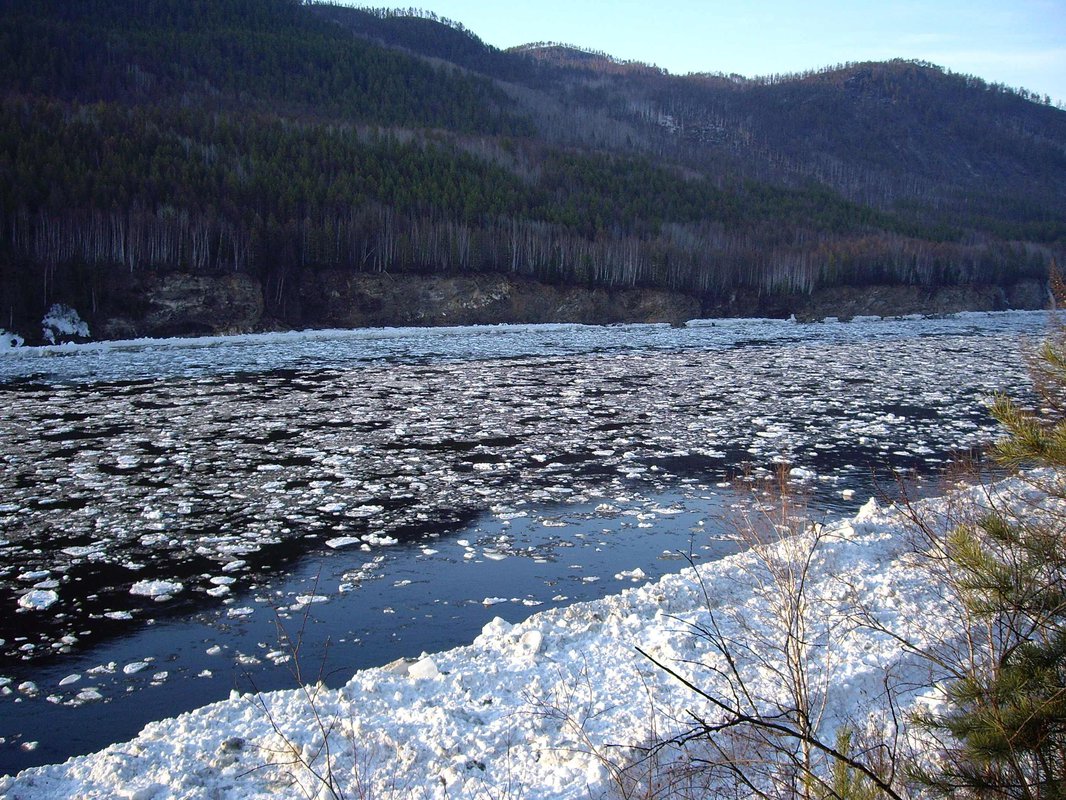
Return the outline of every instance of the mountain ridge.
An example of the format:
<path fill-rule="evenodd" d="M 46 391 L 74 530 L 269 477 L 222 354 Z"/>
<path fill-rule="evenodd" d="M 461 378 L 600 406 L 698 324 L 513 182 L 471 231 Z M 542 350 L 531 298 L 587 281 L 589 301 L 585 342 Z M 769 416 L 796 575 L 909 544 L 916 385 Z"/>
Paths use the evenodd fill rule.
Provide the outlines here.
<path fill-rule="evenodd" d="M 760 79 L 701 74 L 677 76 L 652 66 L 548 42 L 500 51 L 452 20 L 284 0 L 219 0 L 213 2 L 87 0 L 75 8 L 55 0 L 0 2 L 0 178 L 0 308 L 8 327 L 29 332 L 52 302 L 67 303 L 101 324 L 130 306 L 131 274 L 144 270 L 212 277 L 236 270 L 261 287 L 265 318 L 293 327 L 320 325 L 299 289 L 323 271 L 421 276 L 504 275 L 552 286 L 667 290 L 691 296 L 704 308 L 725 308 L 734 293 L 753 293 L 778 310 L 778 299 L 840 286 L 1000 286 L 1044 279 L 1066 248 L 1066 114 L 1031 95 L 913 61 L 870 62 Z"/>

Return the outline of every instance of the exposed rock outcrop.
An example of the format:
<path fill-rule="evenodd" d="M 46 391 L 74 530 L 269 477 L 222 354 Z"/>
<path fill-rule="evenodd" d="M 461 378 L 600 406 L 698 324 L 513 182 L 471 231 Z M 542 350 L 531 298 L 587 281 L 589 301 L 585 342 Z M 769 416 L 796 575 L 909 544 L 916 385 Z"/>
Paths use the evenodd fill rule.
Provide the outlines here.
<path fill-rule="evenodd" d="M 708 316 L 755 316 L 784 317 L 794 315 L 801 320 L 820 320 L 829 317 L 848 319 L 857 316 L 939 315 L 969 311 L 1034 310 L 1048 307 L 1051 299 L 1046 283 L 1034 280 L 1024 280 L 1007 287 L 988 285 L 951 286 L 934 288 L 909 286 L 832 287 L 818 290 L 808 295 L 784 295 L 760 296 L 753 292 L 735 294 L 726 300 L 710 303 L 703 309 Z"/>
<path fill-rule="evenodd" d="M 568 322 L 598 324 L 654 322 L 677 324 L 699 317 L 755 316 L 786 317 L 793 314 L 800 319 L 849 318 L 861 315 L 943 314 L 966 311 L 1045 308 L 1049 300 L 1047 286 L 1037 281 L 1023 281 L 1009 287 L 987 286 L 928 288 L 908 286 L 833 287 L 807 295 L 764 295 L 741 291 L 724 300 L 711 300 L 660 289 L 551 285 L 515 277 L 488 274 L 457 276 L 367 274 L 338 271 L 305 271 L 287 316 L 265 319 L 262 286 L 254 279 L 240 273 L 214 277 L 176 273 L 146 273 L 93 322 L 93 334 L 99 338 L 220 334 L 291 328 L 470 325 L 475 324 Z"/>
<path fill-rule="evenodd" d="M 702 308 L 699 299 L 676 292 L 654 289 L 594 288 L 550 285 L 498 275 L 454 276 L 426 276 L 321 272 L 307 274 L 300 290 L 303 325 L 313 327 L 354 327 L 396 325 L 426 326 L 513 323 L 579 322 L 597 324 L 632 322 L 658 322 L 679 323 L 700 316 Z"/>
<path fill-rule="evenodd" d="M 116 313 L 107 316 L 98 328 L 100 338 L 120 338 L 204 335 L 236 333 L 258 330 L 262 320 L 264 307 L 262 290 L 258 281 L 244 274 L 234 273 L 218 277 L 194 275 L 177 272 L 159 274 L 147 273 L 135 283 L 126 302 L 121 303 Z"/>
<path fill-rule="evenodd" d="M 891 316 L 909 314 L 938 315 L 963 311 L 991 311 L 1006 310 L 1009 306 L 1003 288 L 992 286 L 970 286 L 929 289 L 911 286 L 877 286 L 859 289 L 844 287 L 829 288 L 816 292 L 797 306 L 794 312 L 799 319 L 819 319 L 827 317 L 849 318 L 857 316 Z"/>

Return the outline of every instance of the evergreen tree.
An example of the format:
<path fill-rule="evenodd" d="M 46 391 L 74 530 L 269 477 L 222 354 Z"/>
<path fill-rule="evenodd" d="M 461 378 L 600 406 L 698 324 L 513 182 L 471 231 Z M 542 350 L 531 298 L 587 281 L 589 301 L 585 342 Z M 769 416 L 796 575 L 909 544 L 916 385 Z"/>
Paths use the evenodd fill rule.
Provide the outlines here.
<path fill-rule="evenodd" d="M 1051 502 L 1018 514 L 995 509 L 973 524 L 960 526 L 950 536 L 947 549 L 954 586 L 972 623 L 953 679 L 946 688 L 947 710 L 919 718 L 919 722 L 937 734 L 947 734 L 937 769 L 918 773 L 922 782 L 947 797 L 1066 799 L 1066 514 L 1056 502 L 1066 499 L 1061 477 L 1066 458 L 1066 336 L 1060 329 L 1044 346 L 1032 366 L 1039 404 L 1030 410 L 1004 397 L 997 399 L 992 410 L 1008 434 L 996 447 L 996 457 L 1005 465 L 1047 468 L 1033 474 L 1041 489 L 1051 495 Z"/>

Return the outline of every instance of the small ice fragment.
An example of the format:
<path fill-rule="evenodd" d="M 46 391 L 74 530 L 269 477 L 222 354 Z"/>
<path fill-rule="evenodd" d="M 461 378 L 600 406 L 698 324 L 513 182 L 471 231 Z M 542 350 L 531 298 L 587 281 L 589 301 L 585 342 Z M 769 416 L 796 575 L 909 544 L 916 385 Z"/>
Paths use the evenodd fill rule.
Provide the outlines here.
<path fill-rule="evenodd" d="M 498 604 L 507 602 L 507 598 L 495 597 L 487 597 L 482 600 L 482 604 L 486 606 L 490 606 Z"/>
<path fill-rule="evenodd" d="M 67 676 L 60 680 L 58 684 L 60 686 L 66 686 L 77 682 L 81 680 L 81 675 L 76 673 Z"/>
<path fill-rule="evenodd" d="M 536 654 L 541 648 L 543 640 L 543 636 L 541 632 L 537 630 L 530 630 L 523 634 L 520 638 L 518 643 L 519 647 L 525 654 L 530 655 Z"/>
<path fill-rule="evenodd" d="M 408 674 L 411 678 L 417 680 L 432 679 L 440 676 L 440 671 L 432 658 L 427 656 L 413 664 L 408 669 Z"/>
<path fill-rule="evenodd" d="M 48 608 L 59 600 L 58 593 L 50 589 L 35 589 L 21 596 L 18 601 L 18 605 L 23 608 L 40 611 Z"/>
<path fill-rule="evenodd" d="M 130 594 L 134 595 L 150 597 L 157 600 L 161 600 L 168 599 L 172 596 L 183 591 L 184 587 L 180 582 L 163 580 L 143 580 L 135 583 L 130 590 Z"/>
<path fill-rule="evenodd" d="M 158 783 L 153 783 L 136 789 L 130 789 L 122 796 L 129 800 L 156 800 L 169 795 L 167 788 Z"/>
<path fill-rule="evenodd" d="M 386 546 L 398 544 L 398 539 L 385 535 L 371 533 L 363 536 L 362 540 L 366 543 L 377 546 Z"/>
<path fill-rule="evenodd" d="M 362 505 L 348 511 L 347 516 L 361 518 L 367 518 L 375 515 L 383 511 L 385 507 L 378 505 Z"/>
<path fill-rule="evenodd" d="M 512 631 L 513 625 L 502 618 L 497 616 L 483 626 L 481 636 L 490 639 L 500 637 Z"/>
<path fill-rule="evenodd" d="M 495 515 L 501 520 L 506 521 L 527 517 L 529 512 L 525 511 L 518 511 L 508 510 L 506 511 L 501 511 Z"/>
<path fill-rule="evenodd" d="M 876 499 L 871 497 L 859 510 L 855 518 L 856 521 L 861 522 L 870 520 L 880 512 L 880 507 Z"/>
<path fill-rule="evenodd" d="M 137 661 L 126 664 L 123 668 L 123 673 L 127 675 L 131 675 L 139 672 L 145 669 L 149 666 L 150 661 Z"/>

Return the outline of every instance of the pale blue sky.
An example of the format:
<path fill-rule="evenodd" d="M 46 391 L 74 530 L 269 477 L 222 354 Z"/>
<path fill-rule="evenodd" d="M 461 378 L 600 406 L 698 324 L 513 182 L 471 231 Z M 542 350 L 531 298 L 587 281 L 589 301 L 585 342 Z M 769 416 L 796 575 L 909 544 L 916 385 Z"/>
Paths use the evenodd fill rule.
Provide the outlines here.
<path fill-rule="evenodd" d="M 418 6 L 462 23 L 486 42 L 504 48 L 533 41 L 553 40 L 605 51 L 620 58 L 651 62 L 674 73 L 701 72 L 735 72 L 748 76 L 800 71 L 848 61 L 879 60 L 897 57 L 926 60 L 955 71 L 1045 94 L 1066 103 L 1066 0 L 951 0 L 846 2 L 842 0 L 655 0 L 537 0 L 521 3 L 468 0 L 422 0 Z"/>

